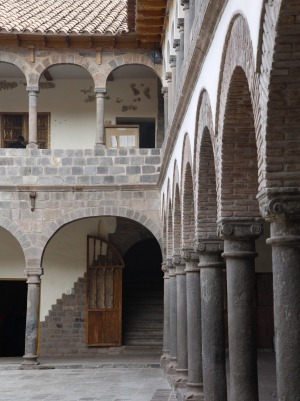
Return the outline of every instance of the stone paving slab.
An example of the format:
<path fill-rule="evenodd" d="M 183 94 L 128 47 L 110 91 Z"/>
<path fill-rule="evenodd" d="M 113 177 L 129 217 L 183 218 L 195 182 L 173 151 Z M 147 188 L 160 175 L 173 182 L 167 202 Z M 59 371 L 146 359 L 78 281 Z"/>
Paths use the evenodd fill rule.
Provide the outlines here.
<path fill-rule="evenodd" d="M 16 370 L 0 370 L 0 384 L 1 390 L 0 397 L 0 401 L 31 401 L 35 400 L 44 401 L 151 401 L 155 393 L 158 388 L 170 392 L 169 386 L 160 368 L 147 367 L 141 368 L 118 368 L 90 369 L 68 369 Z"/>

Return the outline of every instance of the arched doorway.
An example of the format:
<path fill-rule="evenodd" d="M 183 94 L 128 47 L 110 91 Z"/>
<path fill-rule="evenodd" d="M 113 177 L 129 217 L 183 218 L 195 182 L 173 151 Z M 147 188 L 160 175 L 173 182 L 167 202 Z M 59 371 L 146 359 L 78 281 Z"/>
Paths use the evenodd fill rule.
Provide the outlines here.
<path fill-rule="evenodd" d="M 146 346 L 162 346 L 163 326 L 163 275 L 161 269 L 162 256 L 160 248 L 155 238 L 151 238 L 139 242 L 131 247 L 127 252 L 124 257 L 125 266 L 123 280 L 123 345 Z"/>

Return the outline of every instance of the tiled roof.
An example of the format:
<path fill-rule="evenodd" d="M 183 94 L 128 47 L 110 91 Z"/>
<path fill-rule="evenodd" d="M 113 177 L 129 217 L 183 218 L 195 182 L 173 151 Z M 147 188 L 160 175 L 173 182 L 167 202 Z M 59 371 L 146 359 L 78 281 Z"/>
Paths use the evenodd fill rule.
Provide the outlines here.
<path fill-rule="evenodd" d="M 128 32 L 127 21 L 127 0 L 0 0 L 0 32 L 55 34 L 116 34 Z"/>

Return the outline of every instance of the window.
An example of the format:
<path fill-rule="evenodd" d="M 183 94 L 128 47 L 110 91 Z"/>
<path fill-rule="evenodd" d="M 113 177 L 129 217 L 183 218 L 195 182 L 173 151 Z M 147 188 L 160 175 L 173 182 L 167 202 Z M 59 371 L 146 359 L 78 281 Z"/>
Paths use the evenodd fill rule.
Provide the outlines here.
<path fill-rule="evenodd" d="M 139 127 L 134 125 L 130 126 L 121 126 L 117 125 L 115 126 L 109 126 L 105 127 L 106 137 L 106 148 L 139 148 Z"/>

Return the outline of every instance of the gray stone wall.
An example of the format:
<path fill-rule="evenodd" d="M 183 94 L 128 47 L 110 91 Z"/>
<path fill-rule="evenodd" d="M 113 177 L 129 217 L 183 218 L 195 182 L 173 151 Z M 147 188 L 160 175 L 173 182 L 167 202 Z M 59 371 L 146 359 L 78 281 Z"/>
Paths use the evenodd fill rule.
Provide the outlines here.
<path fill-rule="evenodd" d="M 95 151 L 91 149 L 81 150 L 83 149 L 66 150 L 56 149 L 52 150 L 32 149 L 0 149 L 0 186 L 35 185 L 39 186 L 46 185 L 87 186 L 92 185 L 117 185 L 156 184 L 160 170 L 161 157 L 159 149 L 101 149 Z"/>

